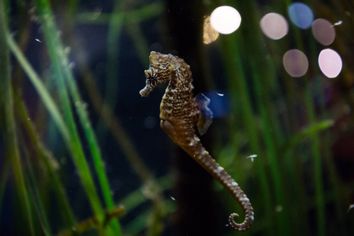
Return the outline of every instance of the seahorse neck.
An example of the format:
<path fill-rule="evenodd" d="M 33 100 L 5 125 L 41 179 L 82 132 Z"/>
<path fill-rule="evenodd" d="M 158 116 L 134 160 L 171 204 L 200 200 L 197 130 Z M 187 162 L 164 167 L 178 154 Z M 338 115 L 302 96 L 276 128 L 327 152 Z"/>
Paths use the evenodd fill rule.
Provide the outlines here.
<path fill-rule="evenodd" d="M 193 87 L 192 82 L 192 78 L 191 71 L 187 68 L 184 66 L 180 66 L 174 73 L 171 77 L 170 81 L 167 88 L 169 90 L 173 93 L 184 94 L 192 94 Z"/>
<path fill-rule="evenodd" d="M 192 89 L 193 91 L 192 81 L 191 77 L 183 77 L 184 75 L 176 72 L 176 73 L 172 75 L 168 85 L 161 101 L 160 108 L 160 119 L 179 119 L 182 117 L 188 116 L 193 109 L 192 107 L 194 103 L 192 102 L 193 96 Z"/>

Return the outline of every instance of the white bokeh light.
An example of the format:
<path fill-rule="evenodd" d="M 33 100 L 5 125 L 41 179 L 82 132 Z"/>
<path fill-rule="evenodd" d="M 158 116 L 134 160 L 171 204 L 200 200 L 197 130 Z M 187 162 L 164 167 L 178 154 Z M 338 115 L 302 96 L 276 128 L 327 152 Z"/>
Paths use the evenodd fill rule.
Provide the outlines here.
<path fill-rule="evenodd" d="M 342 60 L 339 54 L 335 51 L 332 49 L 328 48 L 322 50 L 319 55 L 318 60 L 319 65 L 320 69 L 325 76 L 329 78 L 334 78 L 338 76 L 342 69 Z"/>
<path fill-rule="evenodd" d="M 211 14 L 210 21 L 213 28 L 218 32 L 222 34 L 230 34 L 237 30 L 239 27 L 241 23 L 241 17 L 238 11 L 234 8 L 230 6 L 221 6 L 214 9 L 214 10 Z"/>
<path fill-rule="evenodd" d="M 260 22 L 260 26 L 262 31 L 265 35 L 271 39 L 276 40 L 283 38 L 288 32 L 288 24 L 285 18 L 281 15 L 277 13 L 273 12 L 272 12 L 263 16 Z"/>

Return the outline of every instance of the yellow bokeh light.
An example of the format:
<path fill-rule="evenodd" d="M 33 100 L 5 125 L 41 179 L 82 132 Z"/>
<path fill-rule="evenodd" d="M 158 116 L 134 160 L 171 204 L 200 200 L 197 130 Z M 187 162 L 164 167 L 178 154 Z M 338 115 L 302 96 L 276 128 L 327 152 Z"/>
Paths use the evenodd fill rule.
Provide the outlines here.
<path fill-rule="evenodd" d="M 208 16 L 204 18 L 203 27 L 203 43 L 205 44 L 209 44 L 213 42 L 219 37 L 219 33 L 213 29 L 213 28 L 210 23 L 210 16 Z"/>

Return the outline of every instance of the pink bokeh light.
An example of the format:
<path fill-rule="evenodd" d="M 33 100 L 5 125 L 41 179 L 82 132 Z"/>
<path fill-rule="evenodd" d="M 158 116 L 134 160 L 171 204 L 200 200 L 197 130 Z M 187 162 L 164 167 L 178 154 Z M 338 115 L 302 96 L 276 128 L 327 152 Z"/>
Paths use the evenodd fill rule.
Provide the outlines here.
<path fill-rule="evenodd" d="M 300 77 L 305 75 L 308 69 L 309 65 L 309 63 L 306 55 L 301 51 L 297 49 L 289 49 L 283 56 L 283 64 L 284 68 L 289 75 L 293 77 Z"/>
<path fill-rule="evenodd" d="M 319 18 L 314 21 L 312 25 L 312 33 L 315 39 L 321 44 L 325 46 L 327 46 L 333 43 L 335 39 L 336 33 L 333 24 L 332 24 L 327 20 Z"/>
<path fill-rule="evenodd" d="M 342 69 L 342 60 L 339 54 L 335 51 L 333 49 L 327 48 L 328 49 L 323 49 L 320 53 L 318 59 L 318 63 L 321 71 L 326 77 L 330 78 L 334 78 L 338 76 Z"/>

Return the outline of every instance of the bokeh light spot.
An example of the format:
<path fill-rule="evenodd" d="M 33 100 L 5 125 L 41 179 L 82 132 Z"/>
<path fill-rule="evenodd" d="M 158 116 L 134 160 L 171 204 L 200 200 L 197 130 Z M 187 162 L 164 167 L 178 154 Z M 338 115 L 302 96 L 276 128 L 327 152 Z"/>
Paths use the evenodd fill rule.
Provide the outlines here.
<path fill-rule="evenodd" d="M 214 29 L 211 25 L 210 20 L 210 16 L 208 16 L 204 18 L 203 27 L 203 43 L 205 44 L 209 44 L 213 42 L 219 37 L 219 33 L 216 31 Z"/>
<path fill-rule="evenodd" d="M 228 34 L 232 33 L 238 29 L 241 23 L 241 17 L 238 11 L 234 8 L 230 6 L 220 6 L 213 10 L 210 17 L 210 21 L 213 28 L 218 32 L 222 34 Z"/>
<path fill-rule="evenodd" d="M 312 33 L 315 39 L 321 44 L 325 46 L 327 46 L 333 43 L 334 42 L 336 33 L 334 28 L 332 24 L 327 20 L 323 19 L 320 18 L 315 20 L 312 25 Z"/>
<path fill-rule="evenodd" d="M 213 117 L 216 118 L 224 117 L 228 115 L 230 109 L 229 98 L 227 94 L 218 92 L 216 91 L 211 91 L 207 93 L 206 94 L 206 95 L 211 101 L 209 105 L 210 110 L 211 109 L 213 113 Z"/>
<path fill-rule="evenodd" d="M 302 29 L 306 29 L 310 27 L 313 21 L 314 17 L 313 13 L 310 7 L 307 5 L 303 3 L 297 2 L 293 3 L 288 7 L 288 13 L 291 21 L 298 27 Z"/>
<path fill-rule="evenodd" d="M 291 49 L 286 52 L 283 56 L 283 64 L 284 68 L 289 75 L 293 77 L 300 77 L 306 74 L 309 64 L 308 60 L 305 54 L 301 51 L 297 49 Z"/>
<path fill-rule="evenodd" d="M 319 55 L 318 60 L 319 65 L 320 69 L 325 76 L 329 78 L 334 78 L 338 76 L 342 69 L 342 60 L 340 56 L 337 52 L 332 49 L 327 48 L 322 50 Z"/>
<path fill-rule="evenodd" d="M 144 121 L 144 124 L 145 128 L 149 129 L 153 129 L 156 125 L 157 121 L 155 117 L 151 116 L 147 116 Z"/>
<path fill-rule="evenodd" d="M 265 35 L 271 39 L 276 40 L 283 38 L 288 32 L 288 24 L 285 18 L 281 15 L 277 13 L 271 13 L 267 14 L 263 16 L 260 22 L 260 26 L 262 31 Z"/>

